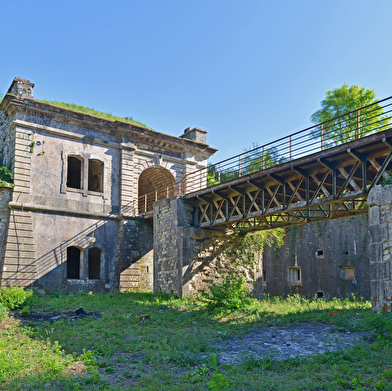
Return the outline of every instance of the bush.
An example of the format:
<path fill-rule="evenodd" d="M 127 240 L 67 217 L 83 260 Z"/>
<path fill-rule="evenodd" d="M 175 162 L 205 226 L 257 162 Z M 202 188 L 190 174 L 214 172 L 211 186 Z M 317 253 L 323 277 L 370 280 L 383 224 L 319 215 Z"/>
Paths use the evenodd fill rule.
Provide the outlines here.
<path fill-rule="evenodd" d="M 206 303 L 206 308 L 208 312 L 221 311 L 233 311 L 233 310 L 245 307 L 249 302 L 248 293 L 245 286 L 245 277 L 242 275 L 236 275 L 232 272 L 230 272 L 221 283 L 212 283 L 211 285 L 209 294 L 204 294 L 204 300 Z"/>
<path fill-rule="evenodd" d="M 8 308 L 6 307 L 2 304 L 0 304 L 0 321 L 8 316 Z"/>
<path fill-rule="evenodd" d="M 29 297 L 33 294 L 33 290 L 25 290 L 21 287 L 15 287 L 4 287 L 0 289 L 0 305 L 1 305 L 11 310 L 22 306 Z"/>

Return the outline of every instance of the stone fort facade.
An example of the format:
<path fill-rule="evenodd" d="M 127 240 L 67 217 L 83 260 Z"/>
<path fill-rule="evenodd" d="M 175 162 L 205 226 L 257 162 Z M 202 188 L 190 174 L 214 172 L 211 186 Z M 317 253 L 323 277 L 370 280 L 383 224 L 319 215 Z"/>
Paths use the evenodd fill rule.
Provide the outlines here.
<path fill-rule="evenodd" d="M 14 186 L 0 188 L 0 263 L 1 285 L 37 286 L 49 290 L 65 289 L 77 292 L 84 290 L 102 291 L 106 290 L 153 289 L 153 234 L 152 219 L 143 218 L 144 206 L 151 194 L 157 199 L 164 197 L 155 191 L 180 181 L 185 175 L 206 166 L 207 160 L 216 150 L 206 145 L 206 132 L 197 128 L 187 128 L 182 136 L 176 137 L 124 122 L 107 120 L 38 101 L 33 96 L 34 83 L 16 77 L 0 105 L 0 150 L 3 166 L 9 166 L 14 177 Z"/>
<path fill-rule="evenodd" d="M 187 128 L 179 138 L 120 121 L 112 121 L 70 110 L 36 100 L 33 95 L 33 83 L 16 77 L 0 105 L 0 148 L 1 166 L 10 167 L 14 177 L 14 185 L 0 187 L 0 285 L 34 286 L 50 290 L 87 291 L 136 290 L 164 291 L 184 296 L 208 290 L 210 283 L 219 280 L 223 274 L 233 267 L 230 256 L 230 232 L 201 229 L 193 226 L 192 207 L 176 196 L 171 189 L 191 172 L 206 167 L 208 159 L 216 150 L 206 145 L 206 132 L 197 128 Z M 373 300 L 374 308 L 390 308 L 392 300 L 391 231 L 390 225 L 392 186 L 371 189 L 369 216 L 352 217 L 288 228 L 284 244 L 280 249 L 266 248 L 255 267 L 242 270 L 247 279 L 250 292 L 258 298 L 264 293 L 275 295 L 297 293 L 318 297 L 359 295 Z M 146 215 L 154 201 L 154 212 Z M 205 177 L 198 185 L 205 186 Z"/>

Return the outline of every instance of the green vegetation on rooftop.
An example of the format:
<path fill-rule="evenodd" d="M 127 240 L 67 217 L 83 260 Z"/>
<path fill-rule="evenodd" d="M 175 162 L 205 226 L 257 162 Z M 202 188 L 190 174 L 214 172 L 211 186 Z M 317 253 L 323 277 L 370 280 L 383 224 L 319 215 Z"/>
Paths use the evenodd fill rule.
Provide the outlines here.
<path fill-rule="evenodd" d="M 51 101 L 36 99 L 37 101 L 48 104 L 79 112 L 82 113 L 101 118 L 112 121 L 119 121 L 128 123 L 136 126 L 140 126 L 150 130 L 153 130 L 144 124 L 133 120 L 132 117 L 121 117 L 117 116 L 107 113 L 102 112 L 89 108 L 72 103 L 68 103 L 53 101 Z"/>

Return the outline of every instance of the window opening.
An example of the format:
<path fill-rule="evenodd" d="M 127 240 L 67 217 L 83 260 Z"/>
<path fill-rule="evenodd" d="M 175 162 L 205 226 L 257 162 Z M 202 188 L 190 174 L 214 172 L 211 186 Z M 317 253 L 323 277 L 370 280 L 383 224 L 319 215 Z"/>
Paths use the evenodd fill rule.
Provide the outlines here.
<path fill-rule="evenodd" d="M 301 283 L 301 268 L 299 267 L 293 267 L 289 268 L 289 283 L 292 285 L 300 285 Z"/>
<path fill-rule="evenodd" d="M 76 247 L 68 247 L 67 250 L 67 279 L 80 279 L 80 249 Z"/>
<path fill-rule="evenodd" d="M 101 265 L 101 254 L 102 250 L 96 247 L 95 247 L 88 249 L 88 278 L 94 280 L 100 279 Z"/>
<path fill-rule="evenodd" d="M 315 296 L 317 297 L 315 298 L 323 298 L 323 292 L 321 291 L 317 291 Z"/>
<path fill-rule="evenodd" d="M 90 159 L 88 162 L 88 190 L 91 191 L 99 192 L 103 192 L 103 163 L 100 161 L 96 159 Z"/>
<path fill-rule="evenodd" d="M 82 189 L 82 161 L 80 158 L 73 156 L 69 156 L 68 158 L 67 179 L 67 187 L 78 189 Z"/>
<path fill-rule="evenodd" d="M 323 250 L 317 250 L 316 253 L 316 258 L 322 258 L 324 257 L 324 253 Z"/>

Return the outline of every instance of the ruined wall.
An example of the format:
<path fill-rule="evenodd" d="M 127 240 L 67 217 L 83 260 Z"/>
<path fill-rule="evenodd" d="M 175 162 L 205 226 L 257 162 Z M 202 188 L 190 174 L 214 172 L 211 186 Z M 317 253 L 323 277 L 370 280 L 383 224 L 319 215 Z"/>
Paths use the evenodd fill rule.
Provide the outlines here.
<path fill-rule="evenodd" d="M 286 229 L 285 243 L 278 251 L 267 247 L 264 252 L 263 263 L 263 291 L 272 295 L 284 295 L 295 292 L 311 296 L 322 297 L 330 296 L 339 297 L 346 297 L 353 293 L 370 299 L 369 268 L 369 256 L 368 249 L 370 238 L 368 232 L 368 221 L 367 216 L 358 216 L 291 227 Z"/>
<path fill-rule="evenodd" d="M 369 206 L 369 230 L 371 237 L 371 242 L 369 247 L 370 267 L 369 273 L 370 281 L 373 310 L 378 311 L 391 311 L 392 299 L 392 185 L 377 186 L 370 191 L 367 202 Z"/>

